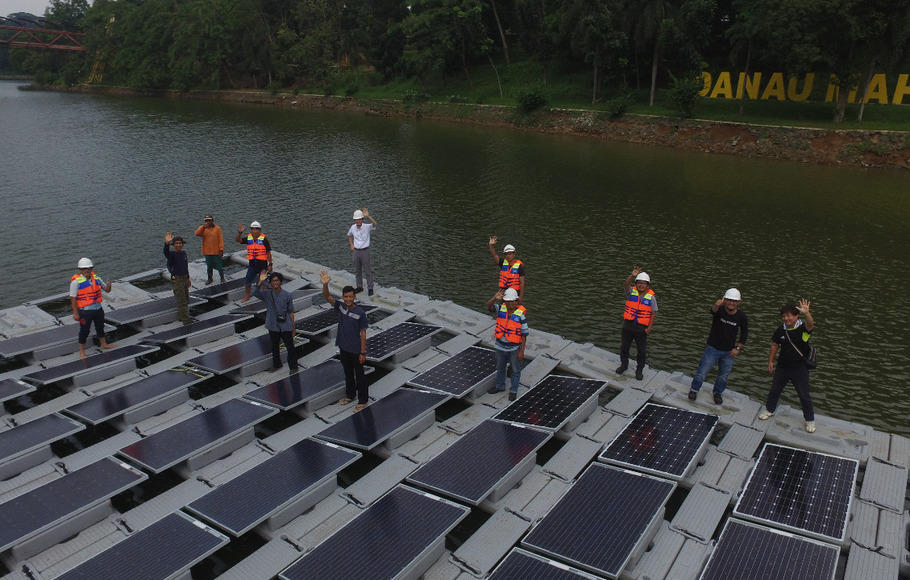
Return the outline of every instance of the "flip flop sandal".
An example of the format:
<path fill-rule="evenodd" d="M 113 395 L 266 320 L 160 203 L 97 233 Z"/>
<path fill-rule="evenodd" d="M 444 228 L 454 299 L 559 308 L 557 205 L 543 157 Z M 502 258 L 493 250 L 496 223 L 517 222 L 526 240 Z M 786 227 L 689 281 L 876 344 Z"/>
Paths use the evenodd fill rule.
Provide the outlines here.
<path fill-rule="evenodd" d="M 354 399 L 343 397 L 339 402 L 340 405 L 346 405 L 354 401 Z"/>
<path fill-rule="evenodd" d="M 359 404 L 355 406 L 354 411 L 355 413 L 360 411 L 364 409 L 369 405 L 366 404 Z"/>

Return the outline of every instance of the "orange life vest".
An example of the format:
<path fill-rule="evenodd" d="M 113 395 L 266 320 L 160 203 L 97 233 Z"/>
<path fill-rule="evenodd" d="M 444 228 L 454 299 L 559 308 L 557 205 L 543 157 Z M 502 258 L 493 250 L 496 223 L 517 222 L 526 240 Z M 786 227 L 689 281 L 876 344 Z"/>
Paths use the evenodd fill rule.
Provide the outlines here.
<path fill-rule="evenodd" d="M 255 239 L 252 234 L 248 234 L 247 239 L 247 246 L 248 260 L 267 260 L 267 252 L 265 246 L 266 235 L 261 234 Z"/>
<path fill-rule="evenodd" d="M 509 342 L 517 344 L 521 344 L 522 332 L 522 324 L 526 310 L 524 306 L 517 306 L 510 316 L 505 304 L 501 304 L 497 317 L 494 335 L 495 339 L 504 339 Z"/>
<path fill-rule="evenodd" d="M 519 259 L 514 260 L 512 265 L 510 267 L 508 260 L 504 259 L 501 268 L 499 286 L 504 289 L 513 288 L 517 291 L 520 290 L 520 284 L 519 267 L 523 264 Z"/>
<path fill-rule="evenodd" d="M 649 288 L 644 292 L 643 296 L 639 296 L 637 288 L 633 286 L 630 292 L 629 297 L 625 304 L 624 313 L 624 319 L 638 323 L 646 326 L 650 324 L 652 316 L 652 304 L 656 295 L 653 290 Z"/>
<path fill-rule="evenodd" d="M 76 300 L 78 309 L 83 309 L 93 304 L 102 302 L 102 280 L 95 274 L 91 272 L 91 278 L 87 278 L 80 274 L 75 274 L 70 281 L 77 281 L 78 285 Z"/>

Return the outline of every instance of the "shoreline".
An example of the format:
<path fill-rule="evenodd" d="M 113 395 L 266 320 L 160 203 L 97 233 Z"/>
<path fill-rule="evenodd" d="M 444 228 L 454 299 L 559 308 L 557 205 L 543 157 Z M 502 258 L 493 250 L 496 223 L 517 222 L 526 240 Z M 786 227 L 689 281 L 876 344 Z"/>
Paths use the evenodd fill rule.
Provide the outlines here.
<path fill-rule="evenodd" d="M 426 102 L 413 105 L 393 100 L 298 94 L 271 94 L 260 91 L 206 91 L 138 90 L 122 87 L 80 85 L 63 89 L 56 87 L 37 87 L 38 90 L 61 90 L 81 93 L 164 98 L 180 100 L 211 101 L 358 112 L 378 116 L 426 119 L 519 129 L 547 133 L 584 136 L 637 144 L 656 145 L 706 153 L 789 161 L 813 164 L 895 169 L 910 169 L 910 137 L 906 132 L 878 130 L 839 130 L 776 126 L 627 114 L 612 120 L 607 112 L 578 109 L 552 108 L 522 115 L 512 106 Z"/>

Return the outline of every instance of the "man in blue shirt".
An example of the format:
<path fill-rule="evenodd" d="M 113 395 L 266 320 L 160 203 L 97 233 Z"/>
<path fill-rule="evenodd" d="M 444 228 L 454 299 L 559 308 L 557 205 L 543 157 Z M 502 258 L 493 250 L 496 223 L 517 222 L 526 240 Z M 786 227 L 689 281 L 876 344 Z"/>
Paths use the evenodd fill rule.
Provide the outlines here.
<path fill-rule="evenodd" d="M 172 289 L 178 304 L 178 318 L 185 326 L 193 321 L 188 314 L 190 279 L 188 268 L 188 256 L 183 250 L 185 241 L 179 236 L 172 236 L 171 232 L 166 232 L 163 252 L 167 260 L 167 268 L 171 275 Z M 169 249 L 173 243 L 174 250 Z"/>
<path fill-rule="evenodd" d="M 357 398 L 356 412 L 366 407 L 369 401 L 368 384 L 365 377 L 364 364 L 366 360 L 366 332 L 368 325 L 366 313 L 363 308 L 355 303 L 356 295 L 353 287 L 345 286 L 342 291 L 342 301 L 337 301 L 329 292 L 328 285 L 331 279 L 327 271 L 321 271 L 322 295 L 338 314 L 338 322 L 336 343 L 340 351 L 339 357 L 345 373 L 346 395 L 338 402 L 343 406 Z"/>
<path fill-rule="evenodd" d="M 265 303 L 267 309 L 265 325 L 270 337 L 273 361 L 272 370 L 276 371 L 282 369 L 282 362 L 280 356 L 280 342 L 284 343 L 287 353 L 287 361 L 291 374 L 299 369 L 294 342 L 294 336 L 296 332 L 294 303 L 291 294 L 282 288 L 284 278 L 281 273 L 274 272 L 270 273 L 264 270 L 260 274 L 258 283 L 252 295 Z"/>
<path fill-rule="evenodd" d="M 525 314 L 526 310 L 524 306 L 519 304 L 519 294 L 515 288 L 501 289 L 487 302 L 487 309 L 496 314 L 496 324 L 494 332 L 495 341 L 494 345 L 497 357 L 497 368 L 495 386 L 490 392 L 497 393 L 505 391 L 506 367 L 511 366 L 512 371 L 510 389 L 508 397 L 509 401 L 514 401 L 517 397 L 527 336 L 529 332 Z"/>

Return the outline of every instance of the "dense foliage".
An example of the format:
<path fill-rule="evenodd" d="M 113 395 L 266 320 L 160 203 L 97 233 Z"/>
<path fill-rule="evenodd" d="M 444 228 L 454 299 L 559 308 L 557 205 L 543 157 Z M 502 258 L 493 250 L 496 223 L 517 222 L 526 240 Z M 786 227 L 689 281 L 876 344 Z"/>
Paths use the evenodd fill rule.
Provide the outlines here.
<path fill-rule="evenodd" d="M 143 89 L 267 88 L 355 92 L 364 84 L 408 80 L 428 87 L 459 76 L 473 87 L 472 71 L 489 66 L 496 74 L 499 95 L 504 92 L 499 70 L 509 67 L 516 54 L 541 66 L 532 86 L 510 87 L 512 95 L 527 94 L 554 74 L 573 74 L 586 84 L 592 101 L 625 105 L 629 87 L 649 87 L 652 105 L 656 88 L 670 89 L 673 101 L 686 114 L 695 106 L 699 72 L 708 67 L 739 71 L 782 71 L 792 76 L 811 72 L 836 75 L 842 86 L 862 86 L 876 71 L 903 71 L 910 60 L 910 3 L 881 0 L 415 0 L 410 4 L 399 0 L 97 0 L 89 7 L 86 0 L 53 0 L 45 15 L 49 26 L 86 31 L 88 52 L 76 55 L 11 50 L 10 62 L 20 71 L 49 75 L 61 82 L 83 82 L 93 72 L 105 82 Z M 835 116 L 843 115 L 842 101 Z M 839 91 L 844 103 L 848 91 Z"/>

